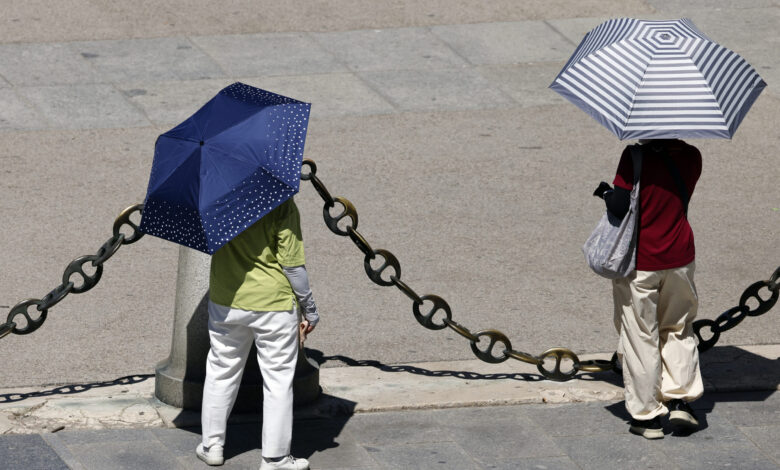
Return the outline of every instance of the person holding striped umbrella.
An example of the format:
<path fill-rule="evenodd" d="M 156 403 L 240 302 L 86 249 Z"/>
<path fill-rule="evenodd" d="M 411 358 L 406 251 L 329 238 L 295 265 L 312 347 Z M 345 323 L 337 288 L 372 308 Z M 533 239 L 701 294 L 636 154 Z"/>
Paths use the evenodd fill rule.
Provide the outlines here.
<path fill-rule="evenodd" d="M 603 181 L 593 194 L 604 199 L 609 212 L 619 220 L 627 214 L 634 181 L 634 161 L 640 162 L 639 210 L 636 267 L 627 277 L 612 280 L 616 326 L 620 335 L 618 354 L 623 370 L 626 408 L 631 416 L 629 431 L 649 439 L 665 437 L 661 417 L 668 414 L 671 426 L 692 432 L 700 425 L 689 403 L 704 394 L 696 340 L 692 327 L 699 302 L 694 282 L 695 252 L 693 233 L 687 219 L 688 202 L 701 172 L 702 162 L 700 151 L 680 138 L 731 138 L 766 83 L 743 58 L 706 37 L 690 20 L 651 21 L 626 18 L 606 21 L 588 33 L 550 87 L 623 139 L 638 139 L 642 145 L 625 147 L 612 186 Z"/>

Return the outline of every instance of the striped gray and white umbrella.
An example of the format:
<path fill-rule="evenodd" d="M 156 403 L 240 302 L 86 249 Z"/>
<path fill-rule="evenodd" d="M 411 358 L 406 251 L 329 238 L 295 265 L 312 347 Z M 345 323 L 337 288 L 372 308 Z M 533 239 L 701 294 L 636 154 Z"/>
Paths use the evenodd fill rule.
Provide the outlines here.
<path fill-rule="evenodd" d="M 550 87 L 592 116 L 621 139 L 690 138 L 731 138 L 747 112 L 766 84 L 752 67 L 738 54 L 719 45 L 700 32 L 689 19 L 654 21 L 623 18 L 606 21 L 588 33 Z"/>

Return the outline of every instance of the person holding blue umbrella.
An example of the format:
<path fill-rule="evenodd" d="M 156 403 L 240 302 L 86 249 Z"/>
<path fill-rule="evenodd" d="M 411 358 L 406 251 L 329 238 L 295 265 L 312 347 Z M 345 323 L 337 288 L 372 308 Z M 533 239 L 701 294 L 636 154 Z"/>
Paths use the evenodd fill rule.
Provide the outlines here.
<path fill-rule="evenodd" d="M 706 37 L 689 19 L 656 21 L 622 18 L 606 21 L 588 33 L 550 87 L 597 120 L 621 139 L 638 139 L 641 145 L 624 149 L 612 187 L 603 181 L 593 194 L 605 200 L 608 212 L 620 221 L 629 211 L 632 187 L 639 184 L 635 268 L 627 276 L 612 280 L 616 327 L 620 335 L 618 356 L 622 364 L 627 409 L 631 417 L 629 432 L 651 439 L 665 437 L 660 418 L 668 413 L 671 425 L 690 432 L 700 426 L 689 403 L 703 394 L 696 338 L 691 327 L 698 309 L 698 295 L 694 284 L 695 256 L 693 233 L 687 218 L 687 206 L 703 167 L 699 150 L 679 139 L 686 138 L 730 138 L 766 84 L 743 58 Z M 640 162 L 635 175 L 634 161 Z"/>
<path fill-rule="evenodd" d="M 301 325 L 302 340 L 313 331 L 320 317 L 309 286 L 298 211 L 293 199 L 289 199 L 217 251 L 212 257 L 210 278 L 209 329 L 211 348 L 208 356 L 201 414 L 202 428 L 202 442 L 197 448 L 197 456 L 210 465 L 221 465 L 224 461 L 222 454 L 228 417 L 236 398 L 248 353 L 254 341 L 263 378 L 262 470 L 304 470 L 309 468 L 308 461 L 290 456 L 292 430 L 293 380 L 297 361 L 299 324 L 296 300 L 306 318 Z"/>
<path fill-rule="evenodd" d="M 208 465 L 223 465 L 227 421 L 237 395 L 247 357 L 253 342 L 256 346 L 263 382 L 262 470 L 308 470 L 308 461 L 291 457 L 293 382 L 299 344 L 315 327 L 320 317 L 309 286 L 298 210 L 292 198 L 299 190 L 302 161 L 310 104 L 236 82 L 222 90 L 191 117 L 158 138 L 140 226 L 141 231 L 212 255 L 208 304 L 210 349 L 207 359 L 202 408 L 202 439 L 195 454 Z M 306 319 L 299 323 L 299 311 Z"/>

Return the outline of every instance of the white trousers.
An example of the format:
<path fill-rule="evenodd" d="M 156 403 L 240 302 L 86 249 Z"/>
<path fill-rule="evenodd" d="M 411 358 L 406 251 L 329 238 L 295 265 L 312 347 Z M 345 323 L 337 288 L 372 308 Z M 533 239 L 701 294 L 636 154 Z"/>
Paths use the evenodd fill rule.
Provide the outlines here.
<path fill-rule="evenodd" d="M 235 402 L 246 362 L 253 340 L 256 345 L 259 365 L 263 380 L 262 457 L 276 457 L 289 455 L 292 433 L 293 380 L 296 366 L 298 350 L 298 314 L 296 310 L 273 312 L 256 312 L 230 308 L 208 301 L 209 320 L 208 325 L 211 347 L 207 360 L 201 416 L 203 445 L 207 447 L 217 444 L 224 446 L 227 420 Z"/>
<path fill-rule="evenodd" d="M 618 354 L 622 362 L 626 408 L 634 419 L 646 420 L 669 413 L 664 402 L 674 399 L 692 401 L 704 394 L 696 339 L 691 326 L 697 314 L 698 298 L 694 282 L 695 262 L 683 267 L 658 271 L 635 271 L 629 277 L 612 281 L 615 310 L 615 325 L 620 334 Z"/>

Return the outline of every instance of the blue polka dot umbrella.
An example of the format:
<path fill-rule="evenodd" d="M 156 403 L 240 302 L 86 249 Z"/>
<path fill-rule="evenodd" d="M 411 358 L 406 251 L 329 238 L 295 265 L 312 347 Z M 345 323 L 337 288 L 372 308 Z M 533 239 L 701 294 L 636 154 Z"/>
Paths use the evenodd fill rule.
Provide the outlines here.
<path fill-rule="evenodd" d="M 731 138 L 753 103 L 767 84 L 740 55 L 719 45 L 699 31 L 689 19 L 654 21 L 621 18 L 604 22 L 588 33 L 550 87 L 589 114 L 621 139 L 700 138 Z"/>
<path fill-rule="evenodd" d="M 298 192 L 310 104 L 302 102 L 240 83 L 234 83 L 221 91 L 192 116 L 157 139 L 146 199 L 140 225 L 141 231 L 209 254 L 213 253 L 280 204 Z"/>

